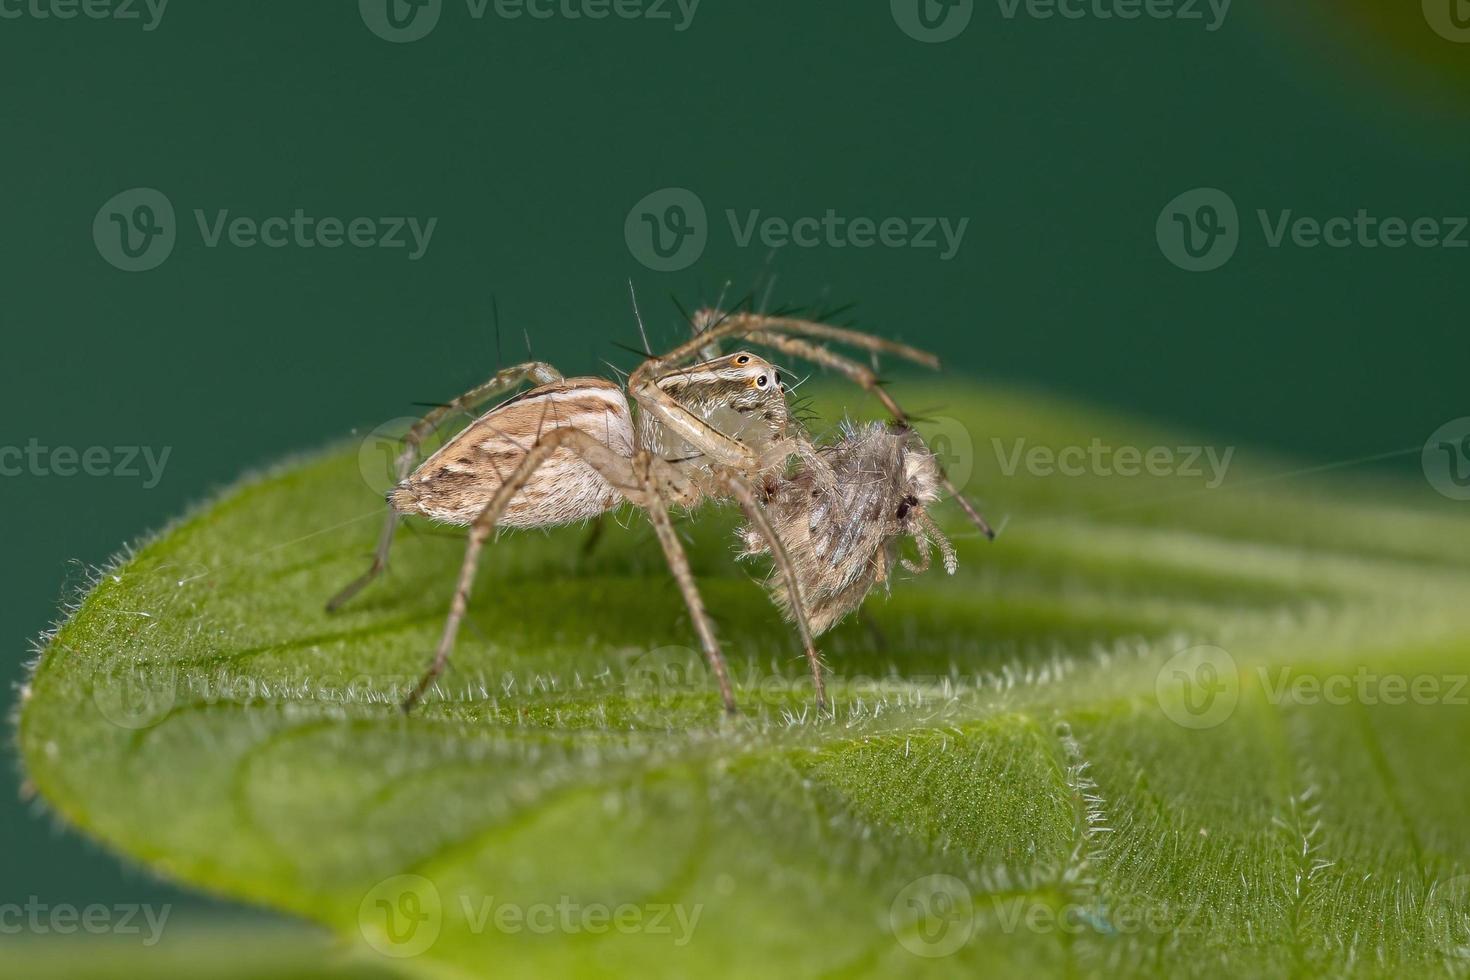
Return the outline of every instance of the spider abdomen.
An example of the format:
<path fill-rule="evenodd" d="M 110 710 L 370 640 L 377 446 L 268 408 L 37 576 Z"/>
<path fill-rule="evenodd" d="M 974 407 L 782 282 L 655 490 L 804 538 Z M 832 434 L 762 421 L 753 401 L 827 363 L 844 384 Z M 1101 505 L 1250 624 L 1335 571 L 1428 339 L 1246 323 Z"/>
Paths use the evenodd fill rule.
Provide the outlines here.
<path fill-rule="evenodd" d="M 632 419 L 626 398 L 618 384 L 591 377 L 568 379 L 536 387 L 487 411 L 421 464 L 388 494 L 391 505 L 400 513 L 421 515 L 449 524 L 470 525 L 487 506 L 506 478 L 513 474 L 532 446 L 548 431 L 565 427 L 580 429 L 623 456 L 632 456 L 634 448 Z M 513 497 L 499 524 L 506 527 L 548 527 L 592 518 L 616 506 L 623 498 L 598 472 L 565 448 L 556 450 Z"/>

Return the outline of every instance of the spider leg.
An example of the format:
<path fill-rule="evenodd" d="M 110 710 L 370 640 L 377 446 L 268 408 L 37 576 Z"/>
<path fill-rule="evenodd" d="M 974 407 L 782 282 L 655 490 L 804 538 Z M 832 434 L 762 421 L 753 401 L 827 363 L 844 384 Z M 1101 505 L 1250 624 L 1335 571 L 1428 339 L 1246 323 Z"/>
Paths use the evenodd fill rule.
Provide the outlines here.
<path fill-rule="evenodd" d="M 632 502 L 641 506 L 645 505 L 644 494 L 633 474 L 630 461 L 588 433 L 574 428 L 564 427 L 551 430 L 538 439 L 514 471 L 502 484 L 471 526 L 464 557 L 442 635 L 430 667 L 403 703 L 404 711 L 410 710 L 444 671 L 466 612 L 481 553 L 487 540 L 512 499 L 558 448 L 568 448 Z"/>
<path fill-rule="evenodd" d="M 628 391 L 642 411 L 648 412 L 704 455 L 711 463 L 745 471 L 763 468 L 763 455 L 782 460 L 796 451 L 792 440 L 783 440 L 771 445 L 764 455 L 736 439 L 721 432 L 678 401 L 675 397 L 659 386 L 657 382 L 662 373 L 650 375 L 646 370 L 654 361 L 643 362 L 628 379 Z"/>
<path fill-rule="evenodd" d="M 940 365 L 938 358 L 933 354 L 908 345 L 858 331 L 804 319 L 744 312 L 723 314 L 713 311 L 701 311 L 695 315 L 706 319 L 713 324 L 704 337 L 724 328 L 734 335 L 749 335 L 756 332 L 768 332 L 818 338 L 860 348 L 878 354 L 890 354 L 936 370 Z"/>
<path fill-rule="evenodd" d="M 827 705 L 822 661 L 815 647 L 805 611 L 805 604 L 795 567 L 778 535 L 772 526 L 749 484 L 736 474 L 728 472 L 722 475 L 725 485 L 765 541 L 776 568 L 783 577 L 791 600 L 790 606 L 811 672 L 815 689 L 816 704 L 819 711 L 826 711 Z"/>
<path fill-rule="evenodd" d="M 813 362 L 842 373 L 877 398 L 895 421 L 905 426 L 911 425 L 909 416 L 883 386 L 876 374 L 869 368 L 819 345 L 801 339 L 783 336 L 779 334 L 758 331 L 749 335 L 752 341 Z M 988 539 L 993 540 L 996 534 L 986 520 L 967 498 L 963 496 L 940 466 L 941 483 L 970 519 Z"/>
<path fill-rule="evenodd" d="M 537 469 L 559 449 L 566 448 L 591 467 L 634 504 L 648 512 L 676 580 L 689 607 L 707 657 L 719 683 L 724 707 L 732 713 L 735 709 L 729 674 L 710 621 L 696 588 L 690 566 L 664 509 L 671 503 L 683 503 L 698 496 L 691 483 L 670 466 L 645 455 L 629 460 L 586 432 L 569 427 L 552 430 L 537 440 L 515 471 L 504 482 L 471 527 L 463 562 L 442 635 L 431 665 L 403 703 L 403 710 L 410 711 L 443 673 L 466 613 L 481 553 L 500 516 Z"/>
<path fill-rule="evenodd" d="M 717 316 L 708 310 L 701 310 L 696 314 L 690 317 L 686 312 L 685 316 L 689 323 L 692 335 L 697 338 L 703 339 L 703 335 L 714 323 Z M 713 360 L 721 356 L 723 352 L 721 345 L 718 340 L 707 341 L 697 353 L 698 360 L 703 361 Z"/>
<path fill-rule="evenodd" d="M 916 348 L 856 331 L 801 319 L 743 312 L 725 313 L 715 310 L 705 309 L 695 312 L 691 325 L 695 335 L 662 356 L 645 360 L 629 377 L 628 388 L 632 391 L 648 383 L 651 378 L 677 368 L 700 355 L 713 344 L 727 337 L 742 337 L 758 332 L 791 334 L 815 337 L 847 344 L 878 353 L 887 353 L 933 368 L 939 368 L 939 361 L 934 355 Z"/>
<path fill-rule="evenodd" d="M 549 364 L 533 361 L 510 367 L 498 372 L 489 379 L 441 406 L 434 407 L 412 426 L 404 438 L 404 445 L 395 461 L 396 482 L 401 482 L 410 474 L 417 460 L 419 447 L 443 421 L 459 411 L 472 409 L 528 380 L 543 384 L 561 380 L 561 374 Z M 326 607 L 328 612 L 336 612 L 385 570 L 395 532 L 402 517 L 390 504 L 372 561 L 367 571 L 351 582 L 330 599 Z"/>
<path fill-rule="evenodd" d="M 590 528 L 583 541 L 581 552 L 584 557 L 591 556 L 596 550 L 605 530 L 606 514 L 596 516 L 592 519 Z"/>
<path fill-rule="evenodd" d="M 724 708 L 728 715 L 737 713 L 729 672 L 711 621 L 698 590 L 686 553 L 674 529 L 662 500 L 657 499 L 657 493 L 650 479 L 647 492 L 656 498 L 644 505 L 665 554 L 666 559 L 691 615 L 707 660 L 717 680 Z"/>
<path fill-rule="evenodd" d="M 889 353 L 937 369 L 939 360 L 925 351 L 855 331 L 806 320 L 744 312 L 726 313 L 707 309 L 696 312 L 690 325 L 695 335 L 661 357 L 647 358 L 628 378 L 627 389 L 642 411 L 647 411 L 704 454 L 712 465 L 722 465 L 747 473 L 757 469 L 770 469 L 800 451 L 799 440 L 781 440 L 759 453 L 713 427 L 686 408 L 657 384 L 660 378 L 680 369 L 690 360 L 716 348 L 720 339 L 765 334 L 771 337 L 788 334 L 816 337 L 856 346 L 877 353 Z"/>

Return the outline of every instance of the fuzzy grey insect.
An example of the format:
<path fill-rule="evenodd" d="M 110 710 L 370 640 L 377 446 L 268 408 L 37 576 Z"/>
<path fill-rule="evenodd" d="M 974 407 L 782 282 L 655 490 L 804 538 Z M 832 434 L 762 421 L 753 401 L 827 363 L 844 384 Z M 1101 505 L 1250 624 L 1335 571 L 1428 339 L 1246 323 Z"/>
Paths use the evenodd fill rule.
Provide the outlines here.
<path fill-rule="evenodd" d="M 929 569 L 933 546 L 939 546 L 947 572 L 954 574 L 958 562 L 953 548 L 926 509 L 940 499 L 942 476 L 938 461 L 913 430 L 876 423 L 845 424 L 837 441 L 817 450 L 825 471 L 803 464 L 773 487 L 767 502 L 768 516 L 795 569 L 802 598 L 801 607 L 814 634 L 824 633 L 856 609 L 876 586 L 888 583 L 895 561 L 917 574 Z M 797 611 L 785 582 L 773 576 L 766 583 L 778 608 L 790 619 Z M 747 524 L 740 532 L 745 556 L 769 555 L 769 546 L 756 529 Z M 899 544 L 907 537 L 917 545 L 918 561 L 898 557 Z"/>
<path fill-rule="evenodd" d="M 854 331 L 790 317 L 703 311 L 691 323 L 696 335 L 667 354 L 646 359 L 627 380 L 627 393 L 639 408 L 637 423 L 620 386 L 599 378 L 564 378 L 547 363 L 533 362 L 513 367 L 423 417 L 409 432 L 397 461 L 399 481 L 389 494 L 389 511 L 371 567 L 332 599 L 327 609 L 337 610 L 384 570 L 400 517 L 412 513 L 471 529 L 446 625 L 431 666 L 404 702 L 410 708 L 442 674 L 462 623 L 483 545 L 496 527 L 548 527 L 599 515 L 626 501 L 646 511 L 689 611 L 728 712 L 736 709 L 727 666 L 668 511 L 673 506 L 692 508 L 707 500 L 734 501 L 746 516 L 741 535 L 747 552 L 772 558 L 772 598 L 796 627 L 813 676 L 818 706 L 825 709 L 823 669 L 812 639 L 856 607 L 875 585 L 886 580 L 895 537 L 913 535 L 927 557 L 930 537 L 939 541 L 953 572 L 953 551 L 923 509 L 946 487 L 988 536 L 984 520 L 954 489 L 871 370 L 814 342 L 823 339 L 938 366 L 931 354 Z M 771 363 L 747 351 L 718 356 L 719 342 L 738 337 L 838 370 L 880 398 L 904 432 L 849 429 L 832 445 L 819 447 L 790 419 L 779 374 Z M 417 467 L 418 448 L 454 412 L 475 408 L 529 380 L 539 385 L 488 410 Z M 854 504 L 872 514 L 893 512 L 860 528 L 851 525 Z"/>

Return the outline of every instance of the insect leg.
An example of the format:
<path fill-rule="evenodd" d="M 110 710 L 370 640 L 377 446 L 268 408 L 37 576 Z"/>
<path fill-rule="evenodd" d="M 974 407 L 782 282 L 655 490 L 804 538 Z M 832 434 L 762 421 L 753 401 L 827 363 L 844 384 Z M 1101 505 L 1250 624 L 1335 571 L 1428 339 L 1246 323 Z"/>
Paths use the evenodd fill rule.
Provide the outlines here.
<path fill-rule="evenodd" d="M 921 574 L 929 570 L 932 562 L 932 542 L 922 523 L 912 536 L 918 552 L 918 559 L 914 560 L 904 557 L 900 559 L 901 565 L 910 572 Z"/>
<path fill-rule="evenodd" d="M 763 537 L 777 569 L 785 580 L 792 617 L 797 627 L 814 682 L 816 703 L 818 711 L 825 711 L 827 705 L 822 662 L 815 646 L 805 611 L 805 604 L 795 567 L 784 546 L 749 485 L 735 473 L 725 473 L 724 480 L 726 487 L 739 504 L 752 524 Z"/>
<path fill-rule="evenodd" d="M 413 469 L 422 443 L 443 421 L 459 411 L 472 409 L 493 397 L 509 390 L 529 379 L 541 384 L 562 380 L 561 374 L 551 365 L 541 362 L 527 362 L 500 371 L 488 380 L 441 406 L 434 407 L 410 428 L 404 439 L 404 445 L 395 461 L 396 483 L 404 480 Z M 330 599 L 326 607 L 328 612 L 336 612 L 386 569 L 390 549 L 401 515 L 390 505 L 370 567 Z"/>

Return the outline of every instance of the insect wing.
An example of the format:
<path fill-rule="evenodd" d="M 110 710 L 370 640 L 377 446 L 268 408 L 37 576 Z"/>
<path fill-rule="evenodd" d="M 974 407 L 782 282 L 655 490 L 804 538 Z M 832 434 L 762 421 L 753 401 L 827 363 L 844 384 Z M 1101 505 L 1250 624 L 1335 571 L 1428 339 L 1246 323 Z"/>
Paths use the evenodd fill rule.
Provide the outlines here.
<path fill-rule="evenodd" d="M 834 483 L 812 500 L 809 525 L 814 555 L 831 567 L 847 567 L 849 578 L 862 572 L 884 543 L 887 524 L 887 504 L 892 495 L 891 465 L 887 465 L 887 446 L 864 442 L 858 447 L 832 452 L 830 460 L 835 478 Z"/>

